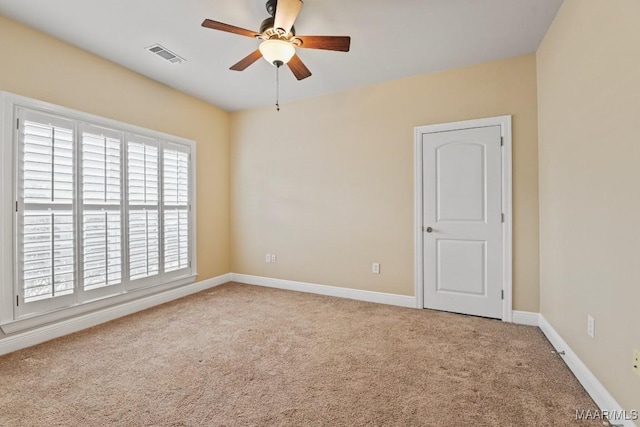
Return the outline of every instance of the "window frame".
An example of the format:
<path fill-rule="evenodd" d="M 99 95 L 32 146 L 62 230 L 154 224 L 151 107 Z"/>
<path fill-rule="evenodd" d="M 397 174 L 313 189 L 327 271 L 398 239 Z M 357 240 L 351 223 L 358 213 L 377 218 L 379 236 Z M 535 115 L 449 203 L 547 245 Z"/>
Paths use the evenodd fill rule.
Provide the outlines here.
<path fill-rule="evenodd" d="M 0 328 L 7 334 L 90 312 L 99 309 L 119 305 L 138 298 L 193 283 L 197 277 L 196 206 L 196 143 L 192 140 L 122 122 L 6 92 L 0 92 L 0 297 Z M 70 120 L 74 122 L 75 193 L 74 198 L 76 279 L 74 283 L 75 304 L 41 313 L 29 313 L 21 315 L 16 303 L 16 296 L 21 295 L 18 260 L 18 218 L 22 211 L 20 196 L 18 191 L 19 177 L 18 150 L 19 140 L 18 112 L 21 108 Z M 82 142 L 83 131 L 87 127 L 106 128 L 119 133 L 121 137 L 121 213 L 122 283 L 108 288 L 121 288 L 119 293 L 86 291 L 83 286 L 84 280 L 78 280 L 83 271 L 81 266 L 83 201 L 81 192 Z M 127 143 L 129 135 L 136 135 L 156 140 L 158 149 L 158 206 L 159 274 L 142 280 L 133 286 L 129 286 L 128 222 Z M 189 267 L 164 274 L 163 229 L 163 196 L 162 192 L 163 168 L 162 149 L 177 145 L 184 148 L 190 153 L 188 190 L 189 204 Z M 94 294 L 95 298 L 85 298 L 90 294 Z"/>

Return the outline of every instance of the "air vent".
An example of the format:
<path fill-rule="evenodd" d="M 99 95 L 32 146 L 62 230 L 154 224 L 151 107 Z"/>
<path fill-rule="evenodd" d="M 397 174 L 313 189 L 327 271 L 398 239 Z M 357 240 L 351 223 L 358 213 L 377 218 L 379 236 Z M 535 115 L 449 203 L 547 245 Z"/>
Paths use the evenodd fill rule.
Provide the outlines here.
<path fill-rule="evenodd" d="M 185 59 L 177 55 L 159 44 L 156 44 L 146 48 L 149 51 L 174 64 L 181 63 L 186 61 Z"/>

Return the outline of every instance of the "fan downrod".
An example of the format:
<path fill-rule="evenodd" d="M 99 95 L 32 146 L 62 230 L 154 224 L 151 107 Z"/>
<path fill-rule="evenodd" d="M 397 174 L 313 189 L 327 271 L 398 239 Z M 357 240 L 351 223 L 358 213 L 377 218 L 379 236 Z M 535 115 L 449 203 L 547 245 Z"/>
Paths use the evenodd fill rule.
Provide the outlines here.
<path fill-rule="evenodd" d="M 266 5 L 266 9 L 270 16 L 272 17 L 276 16 L 275 15 L 277 4 L 277 0 L 267 0 Z"/>

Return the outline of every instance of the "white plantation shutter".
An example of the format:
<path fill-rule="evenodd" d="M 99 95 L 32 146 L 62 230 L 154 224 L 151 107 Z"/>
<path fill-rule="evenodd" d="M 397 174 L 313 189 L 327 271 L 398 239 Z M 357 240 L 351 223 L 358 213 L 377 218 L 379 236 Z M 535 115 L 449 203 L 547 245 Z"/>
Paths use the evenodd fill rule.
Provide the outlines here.
<path fill-rule="evenodd" d="M 189 155 L 188 147 L 165 143 L 163 147 L 163 210 L 164 252 L 164 272 L 169 272 L 189 267 L 189 249 L 190 245 L 189 236 Z"/>
<path fill-rule="evenodd" d="M 22 274 L 23 272 L 23 293 L 25 302 L 32 302 L 38 300 L 72 294 L 74 287 L 74 252 L 73 229 L 73 213 L 58 210 L 45 213 L 34 209 L 24 210 Z"/>
<path fill-rule="evenodd" d="M 25 110 L 19 110 L 20 122 L 18 147 L 20 159 L 19 164 L 18 189 L 23 208 L 18 216 L 18 257 L 20 290 L 24 302 L 34 302 L 69 295 L 74 292 L 75 272 L 75 259 L 74 254 L 75 242 L 73 205 L 74 199 L 74 129 L 73 122 L 62 118 Z"/>
<path fill-rule="evenodd" d="M 129 221 L 129 276 L 131 280 L 137 280 L 159 274 L 160 229 L 159 224 L 159 150 L 157 141 L 136 135 L 128 135 L 127 148 L 127 186 Z"/>
<path fill-rule="evenodd" d="M 2 200 L 4 208 L 0 213 L 0 230 L 13 229 L 14 239 L 0 248 L 3 255 L 9 246 L 8 263 L 16 268 L 2 269 L 0 284 L 0 326 L 10 324 L 17 329 L 59 320 L 67 316 L 106 306 L 193 282 L 195 278 L 195 228 L 192 196 L 195 190 L 194 169 L 195 145 L 192 141 L 9 94 L 0 93 L 0 110 L 13 114 L 14 126 L 0 127 L 0 143 L 10 143 L 12 147 L 0 147 L 3 154 L 8 153 L 0 170 L 0 190 L 7 195 L 15 195 L 15 200 Z"/>
<path fill-rule="evenodd" d="M 85 290 L 92 290 L 122 283 L 122 263 L 121 182 L 122 144 L 119 132 L 90 125 L 84 123 L 82 131 L 82 164 L 81 168 L 82 190 L 82 240 L 83 282 Z"/>

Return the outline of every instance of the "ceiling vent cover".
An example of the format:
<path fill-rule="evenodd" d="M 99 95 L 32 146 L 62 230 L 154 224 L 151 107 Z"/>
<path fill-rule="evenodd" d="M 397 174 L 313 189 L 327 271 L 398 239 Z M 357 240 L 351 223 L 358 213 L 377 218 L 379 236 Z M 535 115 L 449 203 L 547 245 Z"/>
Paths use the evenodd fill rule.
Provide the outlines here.
<path fill-rule="evenodd" d="M 146 48 L 149 51 L 159 56 L 173 64 L 178 64 L 186 61 L 185 59 L 179 56 L 167 49 L 163 46 L 159 44 L 156 44 Z"/>

